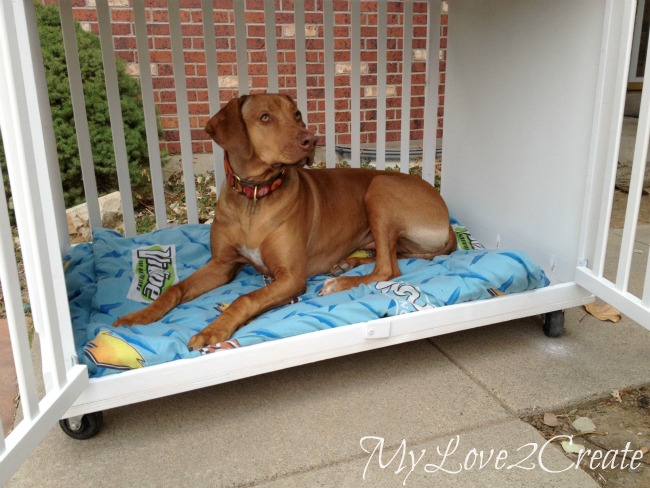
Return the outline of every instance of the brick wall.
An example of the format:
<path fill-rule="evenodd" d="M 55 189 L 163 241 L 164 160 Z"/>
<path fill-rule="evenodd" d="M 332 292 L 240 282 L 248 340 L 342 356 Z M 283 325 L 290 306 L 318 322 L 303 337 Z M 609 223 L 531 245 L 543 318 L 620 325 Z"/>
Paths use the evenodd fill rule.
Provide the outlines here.
<path fill-rule="evenodd" d="M 377 76 L 377 22 L 377 1 L 361 1 L 361 91 L 352 95 L 350 85 L 350 0 L 334 0 L 336 144 L 350 145 L 351 96 L 359 96 L 361 107 L 361 144 L 373 144 L 376 138 Z M 265 45 L 264 0 L 215 0 L 213 12 L 217 49 L 218 77 L 222 104 L 238 94 L 233 1 L 246 1 L 246 11 L 249 87 L 250 93 L 263 92 L 267 90 L 267 63 Z M 155 101 L 157 105 L 163 132 L 161 147 L 172 154 L 180 152 L 178 121 L 167 4 L 167 0 L 145 0 Z M 201 0 L 180 0 L 181 14 L 190 121 L 194 153 L 211 152 L 212 145 L 203 128 L 209 117 L 208 95 L 201 6 Z M 305 0 L 305 25 L 309 128 L 324 137 L 325 131 L 323 8 L 321 0 Z M 388 4 L 387 69 L 387 141 L 398 141 L 400 137 L 403 33 L 403 2 L 389 0 Z M 423 115 L 426 60 L 427 1 L 414 1 L 412 60 L 411 141 L 423 140 Z M 276 0 L 276 29 L 280 91 L 296 98 L 294 0 Z M 108 0 L 111 9 L 113 37 L 116 55 L 129 63 L 127 69 L 135 76 L 139 75 L 131 0 Z M 95 0 L 73 0 L 75 17 L 86 31 L 98 32 Z M 444 95 L 444 75 L 447 20 L 446 3 L 443 2 L 440 68 L 441 72 L 439 122 L 436 136 L 441 138 Z M 57 0 L 45 0 L 47 4 Z"/>

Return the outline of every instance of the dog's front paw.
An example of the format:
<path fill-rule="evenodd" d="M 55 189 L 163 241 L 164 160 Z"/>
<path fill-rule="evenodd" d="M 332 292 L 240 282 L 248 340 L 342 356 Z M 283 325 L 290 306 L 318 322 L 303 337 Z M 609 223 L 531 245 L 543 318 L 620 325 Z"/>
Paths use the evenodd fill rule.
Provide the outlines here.
<path fill-rule="evenodd" d="M 206 346 L 212 346 L 230 339 L 232 334 L 228 331 L 221 329 L 207 327 L 191 338 L 188 343 L 188 349 L 191 351 L 198 350 Z"/>
<path fill-rule="evenodd" d="M 146 325 L 156 320 L 156 318 L 151 316 L 151 314 L 145 309 L 139 311 L 131 313 L 119 318 L 113 322 L 113 327 L 123 326 Z"/>
<path fill-rule="evenodd" d="M 330 278 L 325 281 L 322 288 L 318 294 L 323 296 L 338 292 L 338 291 L 342 291 L 339 286 L 340 278 Z"/>

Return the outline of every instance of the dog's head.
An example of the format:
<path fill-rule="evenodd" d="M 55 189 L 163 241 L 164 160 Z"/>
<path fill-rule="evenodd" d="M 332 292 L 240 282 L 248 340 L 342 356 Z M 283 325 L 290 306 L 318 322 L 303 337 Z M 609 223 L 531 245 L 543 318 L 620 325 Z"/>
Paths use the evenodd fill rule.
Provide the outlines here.
<path fill-rule="evenodd" d="M 228 154 L 233 169 L 244 179 L 251 181 L 264 181 L 284 167 L 311 165 L 313 161 L 317 137 L 306 129 L 301 113 L 292 99 L 286 95 L 272 94 L 256 94 L 232 99 L 215 115 L 208 121 L 205 130 Z"/>

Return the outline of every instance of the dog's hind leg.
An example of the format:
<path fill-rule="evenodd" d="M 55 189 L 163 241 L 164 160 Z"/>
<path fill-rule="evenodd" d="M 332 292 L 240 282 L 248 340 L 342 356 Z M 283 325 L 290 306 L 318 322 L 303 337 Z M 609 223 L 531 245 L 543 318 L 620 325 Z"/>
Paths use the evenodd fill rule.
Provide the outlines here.
<path fill-rule="evenodd" d="M 375 241 L 375 269 L 367 275 L 358 277 L 344 276 L 327 280 L 323 286 L 321 294 L 330 294 L 364 284 L 392 279 L 401 274 L 398 264 L 398 257 L 415 257 L 432 258 L 437 255 L 452 252 L 455 248 L 455 239 L 450 229 L 448 211 L 438 192 L 426 182 L 412 178 L 405 178 L 406 175 L 381 175 L 374 178 L 366 193 L 365 203 L 370 229 Z"/>

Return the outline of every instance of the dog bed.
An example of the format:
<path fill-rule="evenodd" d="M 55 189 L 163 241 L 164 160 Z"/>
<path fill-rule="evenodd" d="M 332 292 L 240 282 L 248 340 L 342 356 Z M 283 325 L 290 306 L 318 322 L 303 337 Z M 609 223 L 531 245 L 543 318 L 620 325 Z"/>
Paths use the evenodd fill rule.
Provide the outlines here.
<path fill-rule="evenodd" d="M 328 275 L 318 275 L 308 280 L 306 291 L 292 303 L 262 314 L 239 329 L 228 341 L 190 352 L 186 345 L 189 339 L 212 321 L 236 298 L 268 284 L 270 280 L 248 265 L 244 266 L 233 281 L 172 310 L 161 320 L 150 325 L 115 328 L 111 325 L 115 319 L 143 307 L 170 285 L 187 277 L 210 259 L 209 225 L 183 225 L 128 238 L 110 230 L 98 229 L 93 232 L 93 242 L 76 245 L 65 259 L 65 273 L 76 347 L 80 362 L 88 366 L 91 378 L 233 348 L 242 347 L 315 331 L 473 300 L 478 300 L 547 286 L 549 282 L 543 271 L 521 251 L 488 251 L 475 241 L 460 222 L 452 218 L 460 249 L 448 256 L 440 256 L 432 260 L 402 259 L 399 264 L 402 275 L 390 281 L 365 285 L 343 292 L 325 296 L 318 295 Z M 344 275 L 360 275 L 369 273 L 375 264 L 365 264 L 349 271 Z"/>

